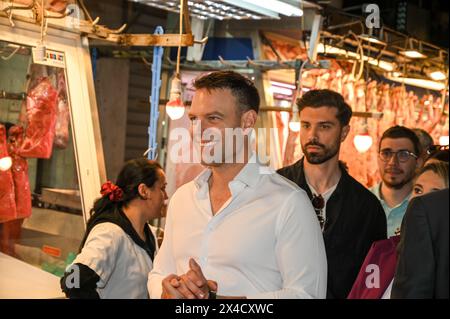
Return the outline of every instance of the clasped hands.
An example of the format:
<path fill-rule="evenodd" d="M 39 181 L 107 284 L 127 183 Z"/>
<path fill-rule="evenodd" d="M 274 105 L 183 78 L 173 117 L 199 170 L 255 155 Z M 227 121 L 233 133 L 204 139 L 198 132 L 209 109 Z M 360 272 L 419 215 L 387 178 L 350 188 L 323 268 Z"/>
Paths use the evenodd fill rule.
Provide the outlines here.
<path fill-rule="evenodd" d="M 163 279 L 162 284 L 162 292 L 161 299 L 209 299 L 210 295 L 210 291 L 216 292 L 218 287 L 216 282 L 211 280 L 207 280 L 202 272 L 201 268 L 195 260 L 191 258 L 189 261 L 189 270 L 184 274 L 180 276 L 172 274 Z"/>

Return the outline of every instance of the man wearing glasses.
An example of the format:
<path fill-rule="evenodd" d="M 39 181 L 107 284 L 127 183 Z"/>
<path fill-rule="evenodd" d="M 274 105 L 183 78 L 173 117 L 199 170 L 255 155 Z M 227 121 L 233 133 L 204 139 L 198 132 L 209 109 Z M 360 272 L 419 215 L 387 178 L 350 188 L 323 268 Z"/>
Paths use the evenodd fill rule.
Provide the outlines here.
<path fill-rule="evenodd" d="M 420 155 L 421 151 L 420 142 L 417 136 L 412 130 L 402 126 L 394 126 L 385 131 L 380 139 L 378 161 L 379 170 L 381 175 L 382 182 L 378 185 L 372 188 L 372 192 L 378 197 L 384 209 L 387 219 L 387 232 L 389 237 L 399 234 L 402 220 L 407 208 L 413 185 L 416 170 L 422 166 L 423 160 Z"/>
<path fill-rule="evenodd" d="M 386 220 L 383 209 L 375 196 L 362 185 L 349 175 L 339 159 L 340 146 L 347 136 L 350 128 L 349 124 L 352 114 L 352 110 L 339 93 L 328 90 L 311 90 L 305 94 L 297 102 L 301 122 L 300 139 L 302 149 L 305 157 L 294 164 L 277 171 L 282 175 L 294 182 L 306 191 L 315 209 L 322 227 L 328 263 L 328 275 L 327 298 L 346 298 L 350 291 L 366 255 L 373 242 L 386 238 Z"/>

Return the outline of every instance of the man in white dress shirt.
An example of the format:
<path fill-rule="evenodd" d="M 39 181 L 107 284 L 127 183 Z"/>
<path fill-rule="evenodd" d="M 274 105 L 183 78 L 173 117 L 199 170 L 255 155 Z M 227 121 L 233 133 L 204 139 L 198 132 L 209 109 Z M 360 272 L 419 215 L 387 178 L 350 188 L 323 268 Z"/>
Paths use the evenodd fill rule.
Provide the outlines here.
<path fill-rule="evenodd" d="M 312 205 L 306 193 L 293 183 L 274 172 L 268 173 L 268 168 L 257 163 L 256 156 L 248 150 L 249 139 L 247 135 L 255 125 L 259 108 L 259 95 L 253 83 L 245 77 L 232 71 L 222 71 L 211 73 L 196 80 L 194 84 L 196 90 L 189 113 L 190 120 L 201 127 L 202 132 L 211 130 L 224 136 L 227 128 L 242 129 L 243 143 L 236 142 L 231 150 L 225 139 L 212 134 L 206 139 L 204 133 L 199 141 L 194 135 L 193 142 L 199 144 L 202 154 L 213 154 L 212 159 L 202 155 L 202 163 L 208 168 L 194 180 L 180 187 L 173 196 L 169 204 L 163 243 L 154 263 L 154 269 L 149 273 L 148 287 L 151 298 L 292 298 L 326 298 L 327 265 L 322 233 Z"/>

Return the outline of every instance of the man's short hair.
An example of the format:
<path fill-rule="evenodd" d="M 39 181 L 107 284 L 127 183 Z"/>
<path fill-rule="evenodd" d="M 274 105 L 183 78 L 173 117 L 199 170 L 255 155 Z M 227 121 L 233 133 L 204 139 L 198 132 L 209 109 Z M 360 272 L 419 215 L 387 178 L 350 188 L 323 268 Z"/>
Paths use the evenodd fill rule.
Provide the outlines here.
<path fill-rule="evenodd" d="M 410 129 L 406 127 L 397 125 L 386 130 L 383 134 L 380 140 L 379 145 L 379 149 L 381 146 L 381 144 L 384 139 L 389 138 L 394 139 L 405 138 L 410 140 L 413 145 L 414 149 L 414 153 L 418 156 L 420 155 L 422 151 L 419 139 L 415 133 Z"/>
<path fill-rule="evenodd" d="M 337 117 L 341 125 L 345 126 L 349 124 L 352 114 L 352 110 L 350 106 L 346 103 L 342 95 L 334 91 L 326 89 L 320 90 L 311 90 L 306 93 L 296 102 L 300 113 L 304 108 L 309 107 L 313 108 L 328 107 L 336 108 L 338 112 Z"/>
<path fill-rule="evenodd" d="M 257 114 L 259 111 L 260 97 L 254 83 L 246 77 L 234 71 L 217 71 L 202 76 L 194 81 L 194 85 L 195 89 L 207 89 L 208 91 L 216 89 L 229 89 L 234 97 L 235 97 L 242 113 L 253 109 Z"/>

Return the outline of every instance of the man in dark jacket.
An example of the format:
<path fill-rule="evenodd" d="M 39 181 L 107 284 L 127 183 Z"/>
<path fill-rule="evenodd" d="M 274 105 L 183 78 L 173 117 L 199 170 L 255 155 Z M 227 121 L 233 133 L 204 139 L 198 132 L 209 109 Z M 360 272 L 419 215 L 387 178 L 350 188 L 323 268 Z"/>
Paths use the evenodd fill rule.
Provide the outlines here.
<path fill-rule="evenodd" d="M 374 241 L 385 239 L 387 230 L 386 219 L 383 209 L 378 200 L 373 194 L 348 174 L 343 164 L 339 162 L 339 155 L 340 145 L 345 139 L 350 129 L 349 124 L 353 112 L 340 94 L 329 90 L 311 90 L 297 101 L 301 121 L 300 142 L 305 157 L 290 166 L 280 169 L 278 173 L 293 181 L 306 191 L 312 202 L 322 228 L 327 256 L 328 266 L 328 277 L 327 298 L 346 298 L 349 293 L 367 253 Z"/>
<path fill-rule="evenodd" d="M 414 198 L 409 205 L 403 220 L 397 267 L 392 290 L 391 298 L 399 298 L 418 299 L 427 298 L 449 299 L 449 188 L 422 196 Z"/>

